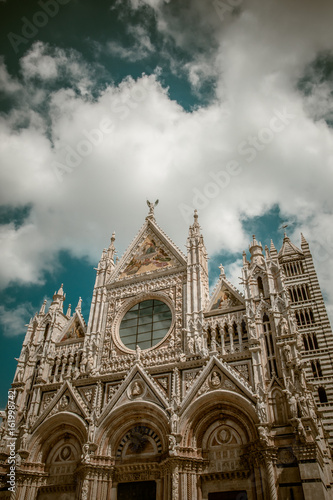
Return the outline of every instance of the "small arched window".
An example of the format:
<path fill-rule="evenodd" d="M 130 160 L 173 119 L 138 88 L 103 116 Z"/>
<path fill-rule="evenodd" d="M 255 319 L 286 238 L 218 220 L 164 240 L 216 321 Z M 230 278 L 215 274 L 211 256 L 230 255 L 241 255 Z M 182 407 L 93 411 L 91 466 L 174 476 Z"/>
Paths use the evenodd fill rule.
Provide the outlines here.
<path fill-rule="evenodd" d="M 264 295 L 264 290 L 262 278 L 259 276 L 257 279 L 258 289 L 258 293 L 260 297 L 261 294 Z"/>
<path fill-rule="evenodd" d="M 44 340 L 45 340 L 47 339 L 48 331 L 49 333 L 50 323 L 47 323 L 45 328 L 44 335 Z"/>

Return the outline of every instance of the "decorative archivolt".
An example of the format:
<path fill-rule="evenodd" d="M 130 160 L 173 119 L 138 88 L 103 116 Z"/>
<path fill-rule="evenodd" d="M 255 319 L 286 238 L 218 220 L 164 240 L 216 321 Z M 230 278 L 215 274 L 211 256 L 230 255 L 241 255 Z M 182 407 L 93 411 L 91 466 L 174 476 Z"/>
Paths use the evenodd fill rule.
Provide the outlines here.
<path fill-rule="evenodd" d="M 162 453 L 162 444 L 159 436 L 153 429 L 146 425 L 137 425 L 131 428 L 122 438 L 117 448 L 116 457 L 118 459 L 122 459 L 138 457 L 144 455 L 156 455 Z"/>

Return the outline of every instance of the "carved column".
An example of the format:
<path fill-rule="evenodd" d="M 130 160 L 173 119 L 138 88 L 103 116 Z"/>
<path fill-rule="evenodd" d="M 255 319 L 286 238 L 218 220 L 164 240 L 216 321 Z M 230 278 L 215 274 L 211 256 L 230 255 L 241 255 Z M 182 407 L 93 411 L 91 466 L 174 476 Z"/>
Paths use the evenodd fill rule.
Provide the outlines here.
<path fill-rule="evenodd" d="M 225 336 L 224 329 L 220 328 L 221 340 L 221 354 L 224 355 L 225 353 Z"/>
<path fill-rule="evenodd" d="M 241 323 L 239 322 L 236 323 L 237 329 L 238 338 L 239 346 L 239 350 L 242 351 L 242 334 Z"/>
<path fill-rule="evenodd" d="M 268 488 L 270 496 L 270 500 L 278 500 L 276 479 L 274 467 L 275 455 L 274 451 L 267 450 L 265 453 L 266 466 L 267 472 L 267 476 Z"/>
<path fill-rule="evenodd" d="M 228 326 L 230 341 L 230 353 L 233 353 L 234 351 L 234 341 L 233 330 L 233 326 L 234 325 L 230 324 Z"/>
<path fill-rule="evenodd" d="M 179 468 L 178 464 L 174 464 L 172 465 L 171 474 L 171 499 L 174 500 L 179 500 Z"/>

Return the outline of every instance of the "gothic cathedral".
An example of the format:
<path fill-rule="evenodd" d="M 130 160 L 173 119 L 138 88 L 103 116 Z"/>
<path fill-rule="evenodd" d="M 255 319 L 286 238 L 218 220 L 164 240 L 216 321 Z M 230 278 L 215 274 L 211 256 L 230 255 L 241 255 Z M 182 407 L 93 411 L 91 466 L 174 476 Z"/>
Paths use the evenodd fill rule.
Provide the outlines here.
<path fill-rule="evenodd" d="M 303 500 L 332 498 L 333 390 L 332 333 L 308 244 L 302 235 L 300 249 L 285 236 L 279 253 L 273 245 L 263 248 L 254 236 L 249 248 L 250 261 L 243 252 L 243 294 L 233 286 L 220 265 L 220 276 L 213 293 L 209 294 L 207 255 L 196 211 L 187 240 L 187 255 L 183 254 L 156 223 L 153 204 L 149 202 L 149 213 L 141 229 L 121 259 L 115 260 L 114 234 L 108 249 L 103 251 L 97 270 L 88 325 L 81 314 L 81 300 L 73 313 L 63 309 L 64 293 L 62 285 L 48 309 L 45 302 L 29 324 L 12 386 L 16 411 L 16 489 L 13 498 L 8 490 L 10 443 L 10 409 L 6 412 L 1 430 L 0 468 L 1 482 L 0 497 L 26 500 Z"/>

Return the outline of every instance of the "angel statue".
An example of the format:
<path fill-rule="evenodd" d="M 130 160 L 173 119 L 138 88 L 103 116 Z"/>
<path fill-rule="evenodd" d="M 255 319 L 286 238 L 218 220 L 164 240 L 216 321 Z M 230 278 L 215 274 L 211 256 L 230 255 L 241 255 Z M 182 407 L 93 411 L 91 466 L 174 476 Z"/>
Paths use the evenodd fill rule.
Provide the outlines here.
<path fill-rule="evenodd" d="M 154 210 L 155 206 L 157 206 L 159 202 L 158 198 L 154 203 L 149 201 L 150 200 L 147 200 L 147 204 L 149 208 L 149 212 L 148 216 L 154 216 Z"/>

